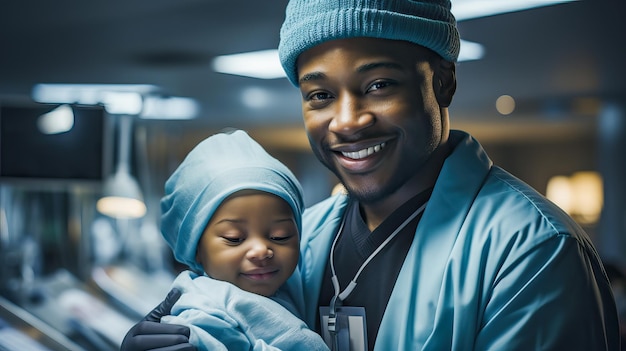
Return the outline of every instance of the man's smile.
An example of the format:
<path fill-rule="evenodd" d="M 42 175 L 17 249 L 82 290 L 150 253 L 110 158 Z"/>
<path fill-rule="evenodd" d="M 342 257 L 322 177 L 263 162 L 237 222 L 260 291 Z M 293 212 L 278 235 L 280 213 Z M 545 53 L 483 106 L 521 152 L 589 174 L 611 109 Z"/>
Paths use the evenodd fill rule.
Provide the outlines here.
<path fill-rule="evenodd" d="M 384 141 L 383 143 L 379 144 L 353 152 L 341 152 L 341 154 L 345 157 L 356 160 L 362 159 L 382 150 L 386 144 Z"/>

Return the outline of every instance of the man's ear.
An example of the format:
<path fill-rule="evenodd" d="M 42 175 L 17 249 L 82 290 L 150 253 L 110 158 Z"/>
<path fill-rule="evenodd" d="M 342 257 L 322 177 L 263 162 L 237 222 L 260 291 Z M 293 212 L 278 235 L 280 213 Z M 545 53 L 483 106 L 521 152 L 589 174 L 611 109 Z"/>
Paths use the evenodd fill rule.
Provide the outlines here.
<path fill-rule="evenodd" d="M 433 86 L 436 98 L 440 106 L 447 108 L 451 103 L 454 94 L 456 90 L 456 86 L 455 63 L 440 59 L 439 59 L 434 65 L 434 73 Z"/>

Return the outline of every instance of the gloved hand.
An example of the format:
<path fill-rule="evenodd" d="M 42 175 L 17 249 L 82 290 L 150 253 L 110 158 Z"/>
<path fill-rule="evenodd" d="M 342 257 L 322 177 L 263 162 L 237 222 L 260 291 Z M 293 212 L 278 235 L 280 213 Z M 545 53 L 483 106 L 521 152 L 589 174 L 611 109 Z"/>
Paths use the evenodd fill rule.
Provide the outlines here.
<path fill-rule="evenodd" d="M 181 295 L 181 291 L 177 289 L 172 289 L 168 294 L 164 301 L 157 306 L 140 321 L 131 328 L 126 335 L 119 350 L 122 351 L 146 351 L 159 349 L 157 351 L 196 351 L 195 347 L 189 343 L 190 330 L 186 326 L 170 324 L 161 324 L 160 320 L 162 316 L 169 315 L 172 307 Z"/>

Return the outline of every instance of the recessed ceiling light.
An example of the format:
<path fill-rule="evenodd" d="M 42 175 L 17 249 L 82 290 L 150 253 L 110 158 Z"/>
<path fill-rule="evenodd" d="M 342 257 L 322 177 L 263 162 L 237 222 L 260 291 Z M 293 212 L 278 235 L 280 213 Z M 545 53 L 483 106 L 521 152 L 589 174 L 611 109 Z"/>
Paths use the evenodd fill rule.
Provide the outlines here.
<path fill-rule="evenodd" d="M 460 45 L 460 50 L 459 55 L 457 61 L 459 62 L 477 60 L 483 58 L 484 54 L 484 48 L 481 44 L 464 40 L 461 40 Z"/>
<path fill-rule="evenodd" d="M 108 113 L 115 114 L 137 115 L 145 119 L 191 119 L 197 117 L 200 111 L 200 107 L 196 100 L 186 97 L 162 96 L 160 90 L 157 86 L 146 84 L 37 84 L 32 91 L 32 96 L 35 101 L 45 103 L 77 104 L 86 105 L 103 105 Z"/>
<path fill-rule="evenodd" d="M 40 116 L 37 120 L 37 125 L 40 132 L 47 135 L 64 133 L 70 131 L 74 125 L 74 114 L 72 109 L 68 104 L 63 104 L 51 111 Z"/>
<path fill-rule="evenodd" d="M 496 108 L 499 113 L 503 115 L 508 115 L 512 113 L 515 109 L 515 102 L 514 98 L 509 95 L 503 95 L 499 97 L 498 97 L 496 101 Z"/>
<path fill-rule="evenodd" d="M 192 119 L 197 117 L 200 111 L 200 107 L 197 101 L 191 98 L 183 97 L 176 97 L 168 96 L 164 97 L 156 96 L 148 96 L 143 99 L 143 108 L 139 116 L 140 118 L 147 119 L 166 119 L 170 120 L 177 119 Z"/>
<path fill-rule="evenodd" d="M 158 90 L 157 86 L 145 84 L 51 84 L 39 84 L 35 85 L 32 91 L 32 98 L 36 101 L 44 103 L 57 103 L 78 104 L 93 105 L 103 103 L 104 95 L 111 92 L 120 93 L 129 93 L 148 94 Z"/>
<path fill-rule="evenodd" d="M 472 19 L 525 10 L 535 8 L 576 1 L 576 0 L 496 0 L 456 0 L 452 2 L 452 8 L 451 10 L 457 21 Z"/>
<path fill-rule="evenodd" d="M 217 72 L 229 74 L 245 76 L 264 79 L 272 79 L 286 77 L 280 62 L 277 50 L 262 50 L 258 51 L 236 54 L 219 56 L 214 58 L 212 62 L 212 68 Z"/>

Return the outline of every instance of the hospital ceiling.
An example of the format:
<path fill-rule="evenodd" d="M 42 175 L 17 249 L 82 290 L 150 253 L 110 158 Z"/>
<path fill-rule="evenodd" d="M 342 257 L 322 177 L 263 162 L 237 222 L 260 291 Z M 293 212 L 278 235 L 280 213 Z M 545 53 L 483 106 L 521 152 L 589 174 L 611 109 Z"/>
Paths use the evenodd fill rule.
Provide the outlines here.
<path fill-rule="evenodd" d="M 160 0 L 57 1 L 25 0 L 3 2 L 0 6 L 0 102 L 28 99 L 34 85 L 39 83 L 100 84 L 149 84 L 157 86 L 167 95 L 194 98 L 200 105 L 200 114 L 196 119 L 176 124 L 192 133 L 228 126 L 259 128 L 274 132 L 273 140 L 287 139 L 287 129 L 301 130 L 299 93 L 283 78 L 265 80 L 213 72 L 211 65 L 212 59 L 220 55 L 277 48 L 286 0 L 259 1 L 247 0 Z M 458 88 L 451 109 L 452 127 L 468 129 L 485 138 L 510 138 L 553 137 L 591 132 L 594 120 L 604 104 L 611 101 L 624 102 L 626 91 L 625 9 L 625 2 L 618 0 L 578 1 L 517 12 L 459 21 L 461 38 L 484 45 L 484 57 L 479 60 L 460 62 L 457 67 Z M 511 95 L 516 103 L 514 112 L 506 117 L 498 113 L 494 103 L 502 95 Z M 172 124 L 160 121 L 143 120 L 156 126 L 162 125 L 165 134 Z"/>

